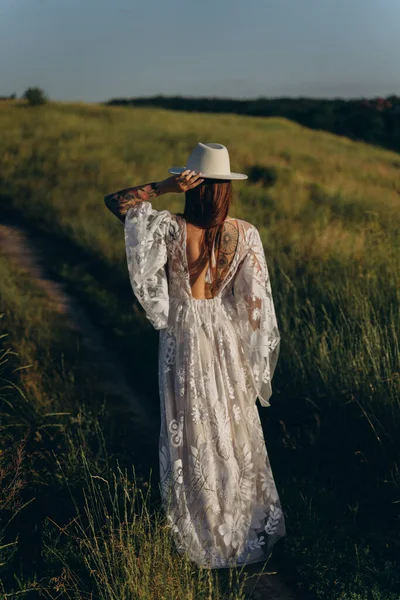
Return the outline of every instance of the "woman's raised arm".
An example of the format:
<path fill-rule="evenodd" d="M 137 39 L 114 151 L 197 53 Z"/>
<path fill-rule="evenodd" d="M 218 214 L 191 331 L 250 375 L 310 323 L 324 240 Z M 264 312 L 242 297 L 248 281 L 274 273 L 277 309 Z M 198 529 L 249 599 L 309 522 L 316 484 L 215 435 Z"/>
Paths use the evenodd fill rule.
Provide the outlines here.
<path fill-rule="evenodd" d="M 118 218 L 123 222 L 125 222 L 125 217 L 128 210 L 139 202 L 147 201 L 166 192 L 162 182 L 152 182 L 141 185 L 124 189 L 108 195 L 104 197 L 104 201 L 108 209 Z"/>
<path fill-rule="evenodd" d="M 203 181 L 197 172 L 186 170 L 179 175 L 175 175 L 158 182 L 153 182 L 121 190 L 104 197 L 104 201 L 108 209 L 118 218 L 125 223 L 125 217 L 128 210 L 139 202 L 148 201 L 152 198 L 168 193 L 179 193 L 195 187 Z"/>

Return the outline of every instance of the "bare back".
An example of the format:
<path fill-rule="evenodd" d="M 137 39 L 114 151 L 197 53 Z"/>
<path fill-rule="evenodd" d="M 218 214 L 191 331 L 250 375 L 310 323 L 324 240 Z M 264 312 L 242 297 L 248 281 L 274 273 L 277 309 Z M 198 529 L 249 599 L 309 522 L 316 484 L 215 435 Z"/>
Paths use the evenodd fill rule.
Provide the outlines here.
<path fill-rule="evenodd" d="M 206 282 L 206 275 L 209 264 L 209 262 L 206 258 L 201 265 L 195 266 L 200 256 L 202 240 L 204 235 L 205 230 L 188 223 L 186 225 L 186 250 L 187 264 L 190 271 L 192 271 L 190 278 L 190 284 L 192 296 L 197 299 L 207 299 L 213 297 L 212 291 L 208 282 Z M 221 241 L 219 257 L 217 268 L 217 280 L 224 277 L 224 275 L 229 269 L 231 263 L 234 257 L 239 237 L 237 221 L 231 217 L 227 217 L 221 232 Z"/>

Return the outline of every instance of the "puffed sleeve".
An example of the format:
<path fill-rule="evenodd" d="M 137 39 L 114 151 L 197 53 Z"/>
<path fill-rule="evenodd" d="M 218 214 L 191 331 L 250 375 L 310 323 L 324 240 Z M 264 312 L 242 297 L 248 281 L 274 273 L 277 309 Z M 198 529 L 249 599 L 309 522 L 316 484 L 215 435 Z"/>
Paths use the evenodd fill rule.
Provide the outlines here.
<path fill-rule="evenodd" d="M 269 400 L 272 394 L 272 387 L 271 383 L 277 362 L 280 348 L 280 340 L 269 276 L 263 245 L 258 230 L 254 226 L 249 233 L 249 243 L 247 253 L 238 268 L 234 281 L 233 289 L 237 311 L 239 333 L 246 353 L 255 390 L 262 406 L 270 406 Z"/>
<path fill-rule="evenodd" d="M 166 241 L 171 221 L 171 213 L 167 210 L 158 211 L 154 209 L 149 201 L 141 201 L 129 209 L 126 215 L 124 228 L 125 236 L 125 244 L 129 276 L 133 291 L 139 302 L 146 312 L 146 316 L 156 330 L 167 327 L 169 308 L 169 299 L 167 275 L 166 271 L 167 253 Z"/>

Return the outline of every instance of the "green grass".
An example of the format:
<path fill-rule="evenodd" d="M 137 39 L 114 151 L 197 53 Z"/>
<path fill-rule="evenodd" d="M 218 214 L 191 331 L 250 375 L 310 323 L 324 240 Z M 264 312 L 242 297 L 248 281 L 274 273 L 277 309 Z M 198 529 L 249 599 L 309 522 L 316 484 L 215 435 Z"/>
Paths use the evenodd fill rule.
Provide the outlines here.
<path fill-rule="evenodd" d="M 138 424 L 125 412 L 120 414 L 113 409 L 113 399 L 94 391 L 99 374 L 88 356 L 79 335 L 68 330 L 59 314 L 54 312 L 48 299 L 25 274 L 0 257 L 0 269 L 2 306 L 0 360 L 0 598 L 72 598 L 79 600 L 91 597 L 120 600 L 142 599 L 151 600 L 183 598 L 203 600 L 242 600 L 245 578 L 236 569 L 221 577 L 211 571 L 195 569 L 188 560 L 183 560 L 174 549 L 166 520 L 159 506 L 159 491 L 149 478 L 149 466 L 138 453 L 152 454 L 137 431 Z"/>
<path fill-rule="evenodd" d="M 217 141 L 229 147 L 232 170 L 252 173 L 251 180 L 234 184 L 234 202 L 229 214 L 251 221 L 259 228 L 266 252 L 282 344 L 270 408 L 262 414 L 271 462 L 287 518 L 288 534 L 281 553 L 288 576 L 321 599 L 394 600 L 398 577 L 396 526 L 400 483 L 398 437 L 400 416 L 399 329 L 400 260 L 399 243 L 399 155 L 327 133 L 309 130 L 285 120 L 79 104 L 54 104 L 29 110 L 18 103 L 1 103 L 0 112 L 2 143 L 0 158 L 0 206 L 46 242 L 48 267 L 80 298 L 130 370 L 135 387 L 146 392 L 154 415 L 158 412 L 156 333 L 151 329 L 130 290 L 125 263 L 122 225 L 104 208 L 103 197 L 111 191 L 168 177 L 168 166 L 182 165 L 197 141 Z M 166 195 L 153 202 L 156 209 L 183 210 L 184 195 Z M 30 341 L 29 332 L 14 337 Z"/>
<path fill-rule="evenodd" d="M 140 600 L 174 600 L 178 598 L 206 600 L 245 600 L 243 591 L 245 580 L 238 569 L 231 569 L 224 574 L 205 569 L 198 569 L 187 559 L 173 551 L 169 529 L 163 515 L 152 507 L 149 500 L 150 489 L 144 492 L 136 484 L 135 475 L 122 470 L 117 466 L 108 478 L 94 475 L 83 454 L 82 458 L 86 475 L 83 506 L 77 506 L 78 520 L 64 532 L 68 542 L 59 548 L 53 544 L 48 549 L 50 555 L 56 556 L 64 567 L 60 575 L 51 580 L 52 588 L 46 590 L 51 599 L 55 591 L 63 591 L 68 598 L 85 599 L 89 590 L 102 600 L 130 600 L 134 598 Z M 70 553 L 74 552 L 83 557 L 84 569 L 71 569 L 70 562 L 65 557 L 66 545 Z M 90 585 L 84 580 L 90 572 Z"/>

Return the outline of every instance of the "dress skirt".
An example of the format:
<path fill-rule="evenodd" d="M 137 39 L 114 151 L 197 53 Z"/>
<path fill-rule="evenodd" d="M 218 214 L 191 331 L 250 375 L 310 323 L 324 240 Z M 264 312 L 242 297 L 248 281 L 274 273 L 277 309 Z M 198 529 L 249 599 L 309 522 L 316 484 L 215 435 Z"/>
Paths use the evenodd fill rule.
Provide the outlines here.
<path fill-rule="evenodd" d="M 230 567 L 265 560 L 270 554 L 272 547 L 285 533 L 285 521 L 268 456 L 257 406 L 257 382 L 244 345 L 239 334 L 238 315 L 234 298 L 230 295 L 210 299 L 170 298 L 168 326 L 160 330 L 159 353 L 159 382 L 161 409 L 161 427 L 159 443 L 161 495 L 177 550 L 199 566 L 214 568 Z"/>

